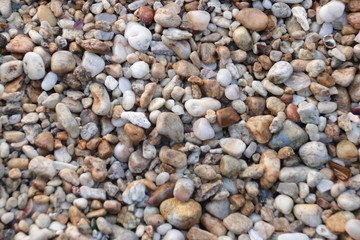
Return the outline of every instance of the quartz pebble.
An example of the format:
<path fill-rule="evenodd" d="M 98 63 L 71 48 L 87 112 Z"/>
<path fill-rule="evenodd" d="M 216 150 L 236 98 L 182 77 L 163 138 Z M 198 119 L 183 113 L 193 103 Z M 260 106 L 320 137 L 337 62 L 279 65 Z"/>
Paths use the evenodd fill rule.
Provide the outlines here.
<path fill-rule="evenodd" d="M 28 77 L 33 80 L 38 80 L 44 77 L 45 75 L 45 66 L 43 60 L 40 55 L 34 52 L 29 52 L 25 54 L 23 61 L 23 66 L 25 74 L 27 74 Z"/>

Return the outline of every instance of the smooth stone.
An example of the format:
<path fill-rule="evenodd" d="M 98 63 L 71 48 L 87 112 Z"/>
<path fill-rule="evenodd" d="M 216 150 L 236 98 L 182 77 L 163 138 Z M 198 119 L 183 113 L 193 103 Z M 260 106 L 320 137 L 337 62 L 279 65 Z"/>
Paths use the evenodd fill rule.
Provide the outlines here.
<path fill-rule="evenodd" d="M 255 31 L 264 31 L 268 24 L 268 19 L 267 15 L 258 9 L 254 8 L 245 8 L 241 10 L 235 15 L 235 19 L 248 29 Z"/>
<path fill-rule="evenodd" d="M 133 77 L 139 79 L 144 78 L 150 71 L 149 66 L 146 62 L 142 61 L 137 61 L 139 62 L 136 62 L 130 67 L 131 71 Z"/>
<path fill-rule="evenodd" d="M 191 99 L 185 102 L 185 108 L 190 115 L 196 117 L 200 117 L 205 116 L 207 111 L 209 110 L 213 110 L 215 111 L 220 109 L 221 107 L 221 103 L 217 100 L 213 98 L 204 97 L 206 98 L 196 99 Z"/>
<path fill-rule="evenodd" d="M 305 224 L 311 227 L 316 227 L 322 223 L 321 217 L 322 209 L 316 204 L 298 204 L 294 206 L 294 210 L 293 211 L 296 218 L 300 220 Z"/>
<path fill-rule="evenodd" d="M 80 132 L 79 126 L 77 122 L 73 116 L 72 115 L 69 109 L 66 105 L 62 103 L 58 103 L 55 108 L 57 116 L 57 119 L 64 128 L 69 135 L 73 138 L 77 138 L 79 136 Z"/>
<path fill-rule="evenodd" d="M 188 21 L 192 24 L 191 25 L 192 30 L 199 31 L 204 31 L 207 27 L 210 21 L 210 15 L 208 12 L 200 10 L 192 10 L 194 11 L 189 11 L 186 16 L 187 16 Z"/>
<path fill-rule="evenodd" d="M 305 144 L 301 146 L 299 150 L 299 154 L 301 158 L 306 165 L 310 167 L 318 167 L 326 163 L 330 158 L 328 154 L 327 149 L 325 144 L 321 142 L 312 141 L 312 142 L 305 143 Z"/>
<path fill-rule="evenodd" d="M 32 172 L 37 176 L 41 176 L 49 179 L 53 178 L 56 174 L 56 170 L 54 165 L 54 161 L 47 158 L 40 156 L 36 156 L 38 157 L 33 158 L 29 163 L 28 169 Z"/>
<path fill-rule="evenodd" d="M 272 66 L 267 74 L 267 79 L 276 84 L 280 84 L 285 82 L 285 81 L 289 79 L 293 72 L 293 68 L 290 63 L 283 61 L 281 61 L 276 63 Z"/>
<path fill-rule="evenodd" d="M 172 8 L 173 6 L 171 7 L 165 8 L 160 8 L 157 10 L 156 10 L 154 18 L 155 22 L 165 28 L 176 27 L 178 27 L 181 23 L 181 19 L 176 10 L 176 8 Z"/>
<path fill-rule="evenodd" d="M 346 223 L 345 228 L 346 232 L 353 238 L 356 239 L 360 239 L 360 220 L 355 219 L 351 219 Z"/>
<path fill-rule="evenodd" d="M 10 41 L 6 46 L 6 51 L 13 53 L 27 53 L 33 50 L 34 46 L 35 46 L 33 42 L 32 43 L 32 39 L 24 35 L 18 35 L 11 39 Z"/>
<path fill-rule="evenodd" d="M 23 59 L 23 66 L 25 74 L 32 80 L 38 80 L 44 77 L 45 75 L 45 66 L 42 57 L 38 54 L 34 52 L 29 52 L 27 53 L 26 53 Z"/>
<path fill-rule="evenodd" d="M 175 142 L 182 142 L 184 138 L 184 127 L 182 122 L 178 115 L 168 112 L 162 112 L 164 113 L 160 113 L 157 119 L 156 124 L 156 128 L 159 134 L 167 137 L 171 140 Z"/>
<path fill-rule="evenodd" d="M 238 27 L 233 33 L 233 40 L 237 46 L 239 48 L 244 51 L 248 51 L 252 49 L 252 45 L 253 45 L 251 36 L 250 35 L 248 31 L 245 27 L 241 26 L 242 27 Z"/>
<path fill-rule="evenodd" d="M 291 8 L 285 3 L 280 2 L 272 5 L 271 10 L 274 16 L 278 18 L 286 18 L 291 16 Z"/>
<path fill-rule="evenodd" d="M 71 72 L 75 69 L 76 65 L 76 61 L 71 52 L 62 50 L 54 53 L 51 58 L 51 71 L 58 74 L 63 74 Z"/>
<path fill-rule="evenodd" d="M 269 128 L 274 118 L 272 115 L 259 115 L 261 116 L 256 116 L 249 118 L 246 124 L 246 126 L 254 139 L 261 144 L 265 144 L 266 143 L 271 139 L 272 135 Z"/>
<path fill-rule="evenodd" d="M 253 224 L 253 222 L 246 216 L 239 213 L 232 213 L 223 220 L 223 223 L 226 228 L 231 232 L 235 234 L 242 234 L 248 232 L 251 228 Z"/>
<path fill-rule="evenodd" d="M 270 141 L 269 142 L 269 147 L 273 149 L 276 149 L 288 146 L 292 147 L 293 149 L 297 149 L 306 142 L 308 141 L 308 136 L 304 130 L 304 129 L 295 123 L 289 120 L 285 120 L 283 126 L 283 127 L 278 133 L 274 134 Z"/>
<path fill-rule="evenodd" d="M 352 211 L 356 210 L 360 208 L 360 197 L 355 193 L 351 191 L 348 191 L 341 193 L 337 199 L 338 206 L 343 209 L 347 211 Z"/>
<path fill-rule="evenodd" d="M 57 75 L 53 72 L 48 72 L 43 80 L 41 84 L 41 88 L 46 91 L 50 91 L 55 85 L 58 79 Z"/>
<path fill-rule="evenodd" d="M 89 88 L 94 99 L 94 101 L 92 107 L 92 111 L 96 114 L 102 116 L 106 115 L 110 112 L 111 108 L 110 98 L 108 93 L 105 87 L 102 85 L 95 82 Z"/>
<path fill-rule="evenodd" d="M 0 80 L 5 83 L 9 82 L 13 80 L 22 75 L 23 71 L 23 62 L 18 60 L 13 60 L 15 61 L 4 62 L 6 63 L 1 64 L 0 69 Z"/>
<path fill-rule="evenodd" d="M 173 68 L 178 75 L 186 78 L 192 76 L 192 75 L 196 76 L 200 75 L 200 72 L 198 68 L 193 64 L 185 60 L 181 60 L 173 64 Z"/>
<path fill-rule="evenodd" d="M 282 214 L 286 215 L 290 214 L 293 208 L 294 204 L 293 199 L 286 195 L 278 195 L 275 199 L 274 205 L 276 209 L 278 209 Z"/>
<path fill-rule="evenodd" d="M 190 179 L 184 178 L 180 178 L 182 179 L 177 180 L 175 185 L 173 194 L 176 199 L 181 201 L 184 202 L 188 201 L 191 197 L 195 189 L 194 182 Z"/>
<path fill-rule="evenodd" d="M 55 27 L 57 24 L 57 20 L 52 11 L 45 5 L 40 5 L 38 9 L 37 10 L 37 16 L 41 24 L 42 21 L 46 21 L 51 25 L 49 26 Z"/>
<path fill-rule="evenodd" d="M 280 234 L 278 238 L 278 240 L 287 240 L 291 239 L 292 240 L 310 240 L 310 239 L 306 234 L 302 233 L 283 233 L 285 234 Z"/>
<path fill-rule="evenodd" d="M 284 84 L 288 87 L 292 88 L 294 91 L 298 91 L 308 87 L 311 83 L 311 81 L 308 75 L 302 72 L 294 72 L 289 79 L 284 82 Z"/>
<path fill-rule="evenodd" d="M 95 77 L 95 76 L 103 71 L 105 66 L 105 61 L 99 56 L 93 53 L 92 53 L 85 51 L 84 55 L 83 56 L 82 62 L 81 64 L 86 70 L 87 71 L 91 73 L 91 77 Z"/>
<path fill-rule="evenodd" d="M 220 145 L 224 152 L 228 153 L 228 154 L 237 158 L 240 158 L 245 150 L 246 149 L 246 145 L 245 144 L 242 140 L 235 138 L 222 138 L 220 141 Z"/>
<path fill-rule="evenodd" d="M 196 137 L 203 141 L 205 140 L 212 139 L 215 135 L 215 133 L 209 122 L 206 118 L 201 118 L 194 122 L 193 127 L 193 131 Z"/>
<path fill-rule="evenodd" d="M 339 1 L 331 1 L 321 7 L 318 13 L 319 16 L 322 21 L 330 23 L 330 22 L 334 22 L 337 19 L 343 15 L 345 8 L 345 4 Z"/>
<path fill-rule="evenodd" d="M 140 25 L 139 23 L 134 22 L 130 22 L 128 23 L 127 23 L 125 31 L 124 36 L 128 41 L 130 45 L 130 46 L 139 51 L 145 51 L 149 48 L 151 40 L 152 40 L 152 35 L 149 29 Z"/>
<path fill-rule="evenodd" d="M 199 222 L 201 215 L 202 210 L 201 209 L 201 205 L 197 202 L 191 199 L 186 202 L 182 202 L 174 198 L 170 198 L 162 202 L 160 206 L 160 211 L 164 218 L 172 225 L 177 228 L 182 229 L 188 229 Z"/>

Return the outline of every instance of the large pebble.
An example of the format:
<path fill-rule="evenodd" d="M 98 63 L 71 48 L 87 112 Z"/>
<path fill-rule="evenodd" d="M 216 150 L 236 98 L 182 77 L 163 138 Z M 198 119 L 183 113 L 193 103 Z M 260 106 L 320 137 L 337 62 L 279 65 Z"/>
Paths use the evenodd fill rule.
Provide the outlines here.
<path fill-rule="evenodd" d="M 36 176 L 40 176 L 51 179 L 52 178 L 56 175 L 56 170 L 54 165 L 54 161 L 47 158 L 41 156 L 37 156 L 31 160 L 28 167 L 30 171 L 34 173 Z"/>
<path fill-rule="evenodd" d="M 193 64 L 185 60 L 181 60 L 173 64 L 173 68 L 178 75 L 186 78 L 192 76 L 192 75 L 197 76 L 201 73 L 200 72 L 198 68 Z"/>
<path fill-rule="evenodd" d="M 215 135 L 215 133 L 209 122 L 206 118 L 201 118 L 194 122 L 193 126 L 193 130 L 196 137 L 203 141 L 205 140 L 212 139 Z"/>
<path fill-rule="evenodd" d="M 133 77 L 139 79 L 144 78 L 148 73 L 149 75 L 149 66 L 146 62 L 142 61 L 139 61 L 135 63 L 130 67 L 131 71 Z"/>
<path fill-rule="evenodd" d="M 160 212 L 169 223 L 177 228 L 182 229 L 188 229 L 199 222 L 201 215 L 201 205 L 197 202 L 191 199 L 186 202 L 182 202 L 174 198 L 170 198 L 162 202 L 160 206 Z"/>
<path fill-rule="evenodd" d="M 98 74 L 104 70 L 105 65 L 105 61 L 99 56 L 93 53 L 91 53 L 87 51 L 86 50 L 83 56 L 82 62 L 81 64 L 86 70 L 87 71 L 91 73 L 91 77 L 95 77 Z"/>
<path fill-rule="evenodd" d="M 44 77 L 45 75 L 45 66 L 42 57 L 38 54 L 34 52 L 29 52 L 27 53 L 26 53 L 23 59 L 23 66 L 25 74 L 32 80 L 38 80 Z"/>
<path fill-rule="evenodd" d="M 159 8 L 155 13 L 154 19 L 156 23 L 162 26 L 163 27 L 178 27 L 181 23 L 181 19 L 179 15 L 177 13 L 176 9 L 171 7 L 167 7 L 169 8 Z"/>
<path fill-rule="evenodd" d="M 41 24 L 42 21 L 46 21 L 53 27 L 55 27 L 57 23 L 57 20 L 52 11 L 45 5 L 40 5 L 37 12 L 37 16 Z"/>
<path fill-rule="evenodd" d="M 321 20 L 325 22 L 333 22 L 341 16 L 343 15 L 345 8 L 345 4 L 339 1 L 331 1 L 321 7 L 318 13 Z"/>
<path fill-rule="evenodd" d="M 348 211 L 352 211 L 356 210 L 360 208 L 360 197 L 355 193 L 351 191 L 347 191 L 343 193 L 337 198 L 337 202 L 340 208 L 341 208 Z"/>
<path fill-rule="evenodd" d="M 64 128 L 69 135 L 73 138 L 77 138 L 79 136 L 80 132 L 80 130 L 77 122 L 73 116 L 72 115 L 69 109 L 66 105 L 62 103 L 57 103 L 55 110 L 56 108 L 57 119 Z"/>
<path fill-rule="evenodd" d="M 299 154 L 301 158 L 306 165 L 310 167 L 318 167 L 326 163 L 330 158 L 328 154 L 327 149 L 325 144 L 321 142 L 312 141 L 305 144 L 301 146 L 299 150 Z"/>
<path fill-rule="evenodd" d="M 200 10 L 196 10 L 192 11 L 189 11 L 186 16 L 187 16 L 188 21 L 191 23 L 192 30 L 200 31 L 204 31 L 207 27 L 210 21 L 210 15 L 208 12 Z"/>
<path fill-rule="evenodd" d="M 242 234 L 248 232 L 251 228 L 253 224 L 251 220 L 246 216 L 239 213 L 232 213 L 223 220 L 223 223 L 227 229 L 231 232 L 235 234 Z"/>
<path fill-rule="evenodd" d="M 95 114 L 103 116 L 108 114 L 110 110 L 111 106 L 110 105 L 110 98 L 108 93 L 106 89 L 103 85 L 97 83 L 93 83 L 89 88 L 94 99 L 93 105 L 92 106 L 92 110 Z"/>
<path fill-rule="evenodd" d="M 248 51 L 252 48 L 253 42 L 252 44 L 252 39 L 247 29 L 246 28 L 241 26 L 242 27 L 238 27 L 233 33 L 233 40 L 237 46 L 239 48 L 244 51 Z"/>
<path fill-rule="evenodd" d="M 262 31 L 267 27 L 268 23 L 268 19 L 267 15 L 258 9 L 254 8 L 245 8 L 241 10 L 235 15 L 236 20 L 238 21 L 244 26 L 248 29 L 255 31 Z"/>
<path fill-rule="evenodd" d="M 195 189 L 194 184 L 194 182 L 190 179 L 184 178 L 180 178 L 182 179 L 177 180 L 175 185 L 173 194 L 176 199 L 184 202 L 188 201 L 191 197 Z"/>
<path fill-rule="evenodd" d="M 16 60 L 12 61 L 10 61 L 2 64 L 0 68 L 0 80 L 3 82 L 9 82 L 20 76 L 23 72 L 23 65 L 22 61 Z"/>
<path fill-rule="evenodd" d="M 351 219 L 346 223 L 345 228 L 346 232 L 353 238 L 356 239 L 360 239 L 360 220 L 355 219 Z"/>
<path fill-rule="evenodd" d="M 156 124 L 156 128 L 159 134 L 163 135 L 175 142 L 182 142 L 184 138 L 184 127 L 182 122 L 180 118 L 176 114 L 168 112 L 163 112 L 165 113 L 160 113 L 157 119 Z"/>
<path fill-rule="evenodd" d="M 234 157 L 239 158 L 241 157 L 246 148 L 246 147 L 245 143 L 241 140 L 236 138 L 222 138 L 220 141 L 220 146 L 222 147 L 223 151 Z"/>
<path fill-rule="evenodd" d="M 260 184 L 262 188 L 267 189 L 271 188 L 278 178 L 280 173 L 280 160 L 277 156 L 277 154 L 274 150 L 268 149 L 261 154 L 260 163 L 264 168 L 264 173 L 260 180 Z"/>
<path fill-rule="evenodd" d="M 58 51 L 54 53 L 51 58 L 51 71 L 58 74 L 64 74 L 70 72 L 71 72 L 75 69 L 76 65 L 76 61 L 71 52 L 67 51 Z"/>
<path fill-rule="evenodd" d="M 316 227 L 322 223 L 321 217 L 322 211 L 322 209 L 316 204 L 296 204 L 294 208 L 294 215 L 305 224 L 311 227 Z"/>
<path fill-rule="evenodd" d="M 285 81 L 289 79 L 293 72 L 293 68 L 290 63 L 284 61 L 280 61 L 280 62 L 275 63 L 270 69 L 267 75 L 267 78 L 272 82 L 276 84 L 280 84 L 285 82 Z"/>
<path fill-rule="evenodd" d="M 24 35 L 20 35 L 22 34 L 16 36 L 6 45 L 6 49 L 8 52 L 15 53 L 26 53 L 32 51 L 34 47 L 34 42 L 33 44 L 32 39 Z"/>
<path fill-rule="evenodd" d="M 274 118 L 272 115 L 262 115 L 258 116 L 252 117 L 247 121 L 246 126 L 254 139 L 261 144 L 264 144 L 268 142 L 272 136 L 272 133 L 271 133 L 269 128 Z"/>
<path fill-rule="evenodd" d="M 141 51 L 145 51 L 149 48 L 152 37 L 150 30 L 145 27 L 142 26 L 138 23 L 134 22 L 130 22 L 128 23 L 127 23 L 124 35 L 125 37 L 128 41 L 131 47 L 132 47 L 137 50 Z"/>
<path fill-rule="evenodd" d="M 200 117 L 205 116 L 206 112 L 209 110 L 213 110 L 215 111 L 220 109 L 221 107 L 221 103 L 217 100 L 213 98 L 212 98 L 204 97 L 206 98 L 196 99 L 191 99 L 185 102 L 185 108 L 190 115 L 196 117 Z"/>
<path fill-rule="evenodd" d="M 48 72 L 43 80 L 41 84 L 41 88 L 46 91 L 52 90 L 55 85 L 58 79 L 57 75 L 53 72 Z"/>
<path fill-rule="evenodd" d="M 308 141 L 308 136 L 303 128 L 302 128 L 295 123 L 289 120 L 285 120 L 283 127 L 279 132 L 274 135 L 273 136 L 269 142 L 269 147 L 273 148 L 274 149 L 283 147 L 288 146 L 292 147 L 293 149 L 297 149 L 306 142 Z"/>

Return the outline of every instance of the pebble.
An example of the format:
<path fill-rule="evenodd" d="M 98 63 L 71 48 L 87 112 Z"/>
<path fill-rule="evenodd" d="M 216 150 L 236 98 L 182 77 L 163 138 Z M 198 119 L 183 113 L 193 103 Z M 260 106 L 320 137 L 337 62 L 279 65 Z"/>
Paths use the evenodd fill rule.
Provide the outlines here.
<path fill-rule="evenodd" d="M 58 79 L 58 76 L 53 72 L 48 72 L 43 80 L 41 84 L 41 88 L 46 91 L 50 91 L 55 85 Z"/>
<path fill-rule="evenodd" d="M 301 158 L 306 165 L 310 167 L 318 167 L 326 163 L 330 158 L 328 154 L 327 149 L 325 144 L 320 142 L 313 141 L 311 142 L 305 143 L 305 144 L 301 146 L 299 150 L 299 154 Z"/>
<path fill-rule="evenodd" d="M 76 66 L 76 62 L 71 52 L 65 51 L 58 51 L 54 53 L 51 58 L 51 71 L 57 74 L 64 74 L 70 72 L 74 70 Z"/>
<path fill-rule="evenodd" d="M 285 3 L 281 2 L 277 2 L 271 6 L 271 10 L 274 16 L 278 18 L 286 18 L 291 16 L 291 8 Z"/>
<path fill-rule="evenodd" d="M 15 61 L 11 61 L 1 64 L 0 69 L 0 80 L 3 82 L 9 82 L 13 80 L 22 75 L 23 71 L 23 62 L 18 60 L 13 60 Z"/>
<path fill-rule="evenodd" d="M 283 83 L 289 79 L 293 72 L 293 68 L 290 63 L 284 61 L 280 61 L 280 62 L 275 63 L 270 69 L 267 75 L 267 78 L 272 82 L 276 84 L 280 84 Z"/>
<path fill-rule="evenodd" d="M 135 22 L 129 22 L 126 26 L 124 36 L 128 41 L 130 46 L 135 49 L 139 51 L 145 51 L 149 48 L 152 37 L 152 35 L 150 31 L 146 28 Z M 155 22 L 156 20 L 156 14 L 155 16 Z"/>
<path fill-rule="evenodd" d="M 279 148 L 283 147 L 288 146 L 292 147 L 293 149 L 297 149 L 302 145 L 307 142 L 308 138 L 308 136 L 304 130 L 298 125 L 290 120 L 285 120 L 283 126 L 283 127 L 278 133 L 274 134 L 270 141 L 269 142 L 269 146 L 272 148 Z"/>
<path fill-rule="evenodd" d="M 360 197 L 353 192 L 349 191 L 347 191 L 342 193 L 341 193 L 337 199 L 337 204 L 338 202 L 339 207 L 347 211 L 352 211 L 356 210 L 360 208 Z"/>
<path fill-rule="evenodd" d="M 284 84 L 288 87 L 292 88 L 295 91 L 299 91 L 306 88 L 310 86 L 311 82 L 311 81 L 308 75 L 302 72 L 294 72 L 290 77 L 289 79 L 284 82 Z"/>
<path fill-rule="evenodd" d="M 235 15 L 235 19 L 248 29 L 255 31 L 262 31 L 267 27 L 268 23 L 268 18 L 265 13 L 255 8 L 245 8 L 241 10 Z"/>
<path fill-rule="evenodd" d="M 220 69 L 217 74 L 216 78 L 218 82 L 219 82 L 221 86 L 225 87 L 229 85 L 232 81 L 232 76 L 229 70 L 227 69 Z"/>
<path fill-rule="evenodd" d="M 38 176 L 42 176 L 49 179 L 53 178 L 56 174 L 55 166 L 54 165 L 53 161 L 47 158 L 40 156 L 36 156 L 38 157 L 33 158 L 29 163 L 28 169 L 32 172 Z"/>
<path fill-rule="evenodd" d="M 188 201 L 191 197 L 195 189 L 194 184 L 194 182 L 190 179 L 182 178 L 178 180 L 177 179 L 174 189 L 174 197 L 178 200 L 184 202 Z"/>
<path fill-rule="evenodd" d="M 46 21 L 51 25 L 49 26 L 55 27 L 57 24 L 57 20 L 54 15 L 52 11 L 45 5 L 40 5 L 37 12 L 37 16 L 41 24 L 42 21 Z"/>
<path fill-rule="evenodd" d="M 280 234 L 278 238 L 278 240 L 285 240 L 289 239 L 296 240 L 310 240 L 310 239 L 306 234 L 302 233 L 283 233 L 285 234 Z"/>
<path fill-rule="evenodd" d="M 246 126 L 254 139 L 259 143 L 261 144 L 265 144 L 266 143 L 271 139 L 272 135 L 269 128 L 274 118 L 272 115 L 259 115 L 261 116 L 257 116 L 249 118 L 246 124 Z"/>
<path fill-rule="evenodd" d="M 221 105 L 219 101 L 215 99 L 206 97 L 207 98 L 195 99 L 191 99 L 185 102 L 185 108 L 191 116 L 197 117 L 201 117 L 206 115 L 206 111 L 210 110 L 214 110 L 215 111 L 220 109 L 221 107 Z"/>
<path fill-rule="evenodd" d="M 89 72 L 91 73 L 91 77 L 95 77 L 95 76 L 103 71 L 105 66 L 105 61 L 99 56 L 93 53 L 91 53 L 87 51 L 85 51 L 83 56 L 81 65 Z"/>
<path fill-rule="evenodd" d="M 199 118 L 198 120 L 194 122 L 193 126 L 193 130 L 196 137 L 203 141 L 205 140 L 212 139 L 215 135 L 215 133 L 209 122 L 206 118 Z"/>
<path fill-rule="evenodd" d="M 92 106 L 92 111 L 96 114 L 102 116 L 106 115 L 109 113 L 110 109 L 110 98 L 108 93 L 105 87 L 104 86 L 97 83 L 93 83 L 89 88 L 89 90 L 90 90 L 94 100 Z"/>
<path fill-rule="evenodd" d="M 320 215 L 321 217 L 322 210 L 318 205 L 314 204 L 296 204 L 294 207 L 293 211 L 296 218 L 300 220 L 305 224 L 311 227 L 316 227 L 321 224 L 321 220 Z"/>
<path fill-rule="evenodd" d="M 224 138 L 220 140 L 220 145 L 224 152 L 228 153 L 228 154 L 237 158 L 240 158 L 245 150 L 246 149 L 246 145 L 245 144 L 242 140 L 235 138 Z"/>
<path fill-rule="evenodd" d="M 162 112 L 164 113 L 160 113 L 158 117 L 157 116 L 156 127 L 158 133 L 167 137 L 171 140 L 175 142 L 181 142 L 184 138 L 184 128 L 183 124 L 181 120 L 176 114 L 168 112 Z"/>
<path fill-rule="evenodd" d="M 6 49 L 8 52 L 15 53 L 27 53 L 32 51 L 34 47 L 34 44 L 30 38 L 24 35 L 17 35 L 6 45 Z"/>
<path fill-rule="evenodd" d="M 58 120 L 60 123 L 64 128 L 69 135 L 73 138 L 75 138 L 79 136 L 80 132 L 79 127 L 77 122 L 73 117 L 69 109 L 66 105 L 62 103 L 58 103 L 55 108 Z"/>
<path fill-rule="evenodd" d="M 32 80 L 38 80 L 44 77 L 45 75 L 45 66 L 43 60 L 40 55 L 34 52 L 29 52 L 27 53 L 26 53 L 23 59 L 23 68 L 26 75 Z"/>
<path fill-rule="evenodd" d="M 204 31 L 207 27 L 210 21 L 210 15 L 208 12 L 200 10 L 195 10 L 193 11 L 189 11 L 186 16 L 187 16 L 188 21 L 192 24 L 191 25 L 192 30 L 199 31 Z"/>
<path fill-rule="evenodd" d="M 201 205 L 197 202 L 191 199 L 186 202 L 182 202 L 174 198 L 170 198 L 162 202 L 160 206 L 160 212 L 169 223 L 174 226 L 180 229 L 188 229 L 199 222 L 201 215 L 202 210 L 201 209 Z"/>
<path fill-rule="evenodd" d="M 355 219 L 351 219 L 346 223 L 345 228 L 346 232 L 353 238 L 356 239 L 360 239 L 360 220 Z"/>
<path fill-rule="evenodd" d="M 200 75 L 200 72 L 198 68 L 193 64 L 185 60 L 181 60 L 173 64 L 173 68 L 176 74 L 183 77 L 197 76 Z"/>
<path fill-rule="evenodd" d="M 243 50 L 244 51 L 248 51 L 253 48 L 252 47 L 253 43 L 252 44 L 252 39 L 247 29 L 246 28 L 241 26 L 236 29 L 233 34 L 233 40 L 239 49 Z"/>
<path fill-rule="evenodd" d="M 343 15 L 345 8 L 345 7 L 344 3 L 337 1 L 332 1 L 326 4 L 321 7 L 318 13 L 321 20 L 325 22 L 333 22 L 341 16 Z"/>
<path fill-rule="evenodd" d="M 135 63 L 130 67 L 131 71 L 133 77 L 139 79 L 144 78 L 150 71 L 149 66 L 146 62 L 142 61 L 139 61 Z"/>
<path fill-rule="evenodd" d="M 164 237 L 163 240 L 185 240 L 185 238 L 181 231 L 174 229 L 172 229 L 168 231 Z"/>
<path fill-rule="evenodd" d="M 294 204 L 293 200 L 288 196 L 284 195 L 278 195 L 275 199 L 274 205 L 282 214 L 287 215 L 291 213 L 293 208 Z"/>
<path fill-rule="evenodd" d="M 223 223 L 226 228 L 231 232 L 235 234 L 242 234 L 248 232 L 251 228 L 253 224 L 251 220 L 246 216 L 239 213 L 232 213 L 223 220 Z"/>

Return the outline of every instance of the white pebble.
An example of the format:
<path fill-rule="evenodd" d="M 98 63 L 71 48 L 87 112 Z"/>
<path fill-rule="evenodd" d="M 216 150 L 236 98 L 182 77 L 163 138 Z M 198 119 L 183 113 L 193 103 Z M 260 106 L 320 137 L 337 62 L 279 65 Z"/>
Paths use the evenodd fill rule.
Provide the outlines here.
<path fill-rule="evenodd" d="M 219 82 L 221 86 L 225 87 L 229 85 L 230 85 L 230 84 L 232 80 L 232 76 L 229 70 L 225 69 L 220 69 L 217 74 L 216 78 L 218 82 Z"/>
<path fill-rule="evenodd" d="M 149 66 L 146 62 L 142 61 L 139 61 L 135 63 L 130 67 L 131 71 L 133 77 L 139 79 L 144 78 L 148 73 L 149 75 Z"/>
<path fill-rule="evenodd" d="M 194 122 L 193 127 L 193 131 L 196 137 L 203 141 L 206 140 L 211 139 L 215 136 L 215 132 L 214 130 L 207 119 L 205 118 L 201 118 Z"/>
<path fill-rule="evenodd" d="M 118 86 L 118 82 L 115 78 L 111 76 L 107 76 L 105 80 L 105 85 L 107 89 L 112 91 L 113 90 Z"/>

